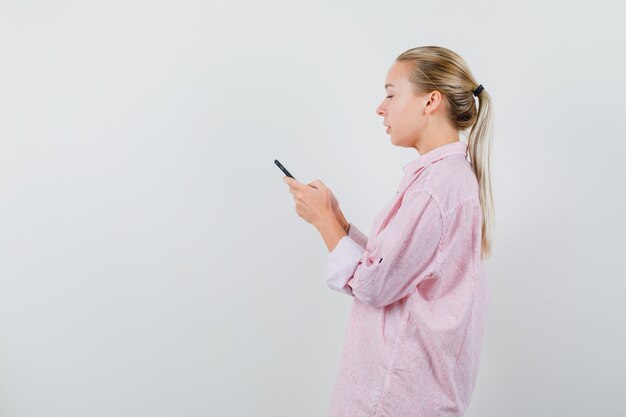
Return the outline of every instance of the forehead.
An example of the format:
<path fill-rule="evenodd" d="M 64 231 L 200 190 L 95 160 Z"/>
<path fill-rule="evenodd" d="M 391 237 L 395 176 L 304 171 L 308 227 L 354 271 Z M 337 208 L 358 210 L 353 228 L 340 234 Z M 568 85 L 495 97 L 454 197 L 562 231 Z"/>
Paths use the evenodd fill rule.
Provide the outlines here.
<path fill-rule="evenodd" d="M 390 68 L 387 73 L 385 84 L 385 90 L 389 87 L 402 88 L 400 87 L 406 86 L 409 81 L 407 77 L 407 72 L 408 68 L 405 63 L 401 62 L 395 62 Z"/>

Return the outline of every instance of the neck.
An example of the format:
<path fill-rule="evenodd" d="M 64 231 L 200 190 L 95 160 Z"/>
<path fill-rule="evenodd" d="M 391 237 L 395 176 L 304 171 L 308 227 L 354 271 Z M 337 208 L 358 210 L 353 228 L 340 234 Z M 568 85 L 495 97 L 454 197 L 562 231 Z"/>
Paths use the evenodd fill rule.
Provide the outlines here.
<path fill-rule="evenodd" d="M 434 149 L 447 144 L 461 141 L 457 134 L 457 137 L 452 139 L 448 138 L 449 139 L 443 139 L 435 141 L 430 141 L 423 143 L 421 143 L 415 146 L 420 155 L 422 155 Z"/>

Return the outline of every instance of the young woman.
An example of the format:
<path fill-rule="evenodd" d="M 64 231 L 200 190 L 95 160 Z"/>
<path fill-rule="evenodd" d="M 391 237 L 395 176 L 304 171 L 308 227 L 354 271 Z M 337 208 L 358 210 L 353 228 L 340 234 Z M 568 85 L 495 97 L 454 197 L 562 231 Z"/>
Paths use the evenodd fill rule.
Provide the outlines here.
<path fill-rule="evenodd" d="M 318 180 L 305 184 L 284 176 L 295 201 L 297 214 L 317 228 L 329 249 L 327 285 L 353 298 L 340 366 L 327 417 L 462 416 L 470 403 L 477 375 L 489 296 L 484 262 L 490 255 L 494 222 L 494 208 L 490 181 L 491 129 L 491 107 L 489 95 L 474 79 L 467 65 L 459 55 L 444 47 L 424 46 L 407 50 L 397 57 L 387 74 L 385 85 L 387 95 L 377 109 L 395 146 L 416 148 L 420 156 L 402 167 L 405 174 L 393 199 L 377 214 L 368 237 L 346 220 L 331 190 Z M 468 144 L 460 140 L 458 133 L 469 129 Z"/>

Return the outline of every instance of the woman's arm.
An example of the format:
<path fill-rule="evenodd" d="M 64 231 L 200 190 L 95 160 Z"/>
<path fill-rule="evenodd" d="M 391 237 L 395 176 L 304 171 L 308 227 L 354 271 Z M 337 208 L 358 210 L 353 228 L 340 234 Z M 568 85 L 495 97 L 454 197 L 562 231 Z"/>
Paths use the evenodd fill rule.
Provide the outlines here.
<path fill-rule="evenodd" d="M 348 222 L 340 209 L 337 209 L 336 213 L 335 211 L 335 216 L 337 220 L 341 226 L 346 232 L 347 234 L 349 231 L 349 226 L 350 226 L 349 222 Z"/>
<path fill-rule="evenodd" d="M 327 247 L 329 252 L 332 252 L 342 238 L 348 236 L 337 218 L 329 212 L 329 214 L 321 217 L 314 225 L 321 235 Z"/>
<path fill-rule="evenodd" d="M 337 220 L 344 230 L 348 236 L 365 249 L 367 245 L 368 237 L 361 232 L 355 225 L 347 221 L 341 210 L 337 207 L 334 211 Z"/>

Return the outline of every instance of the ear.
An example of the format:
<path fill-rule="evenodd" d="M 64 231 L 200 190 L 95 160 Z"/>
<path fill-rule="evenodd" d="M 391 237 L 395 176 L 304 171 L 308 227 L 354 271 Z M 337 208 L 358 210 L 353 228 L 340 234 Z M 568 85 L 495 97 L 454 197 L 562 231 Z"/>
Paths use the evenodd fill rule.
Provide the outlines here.
<path fill-rule="evenodd" d="M 426 95 L 426 100 L 424 104 L 424 110 L 426 114 L 432 113 L 438 108 L 442 105 L 443 97 L 439 91 L 435 90 Z"/>

